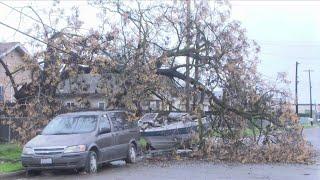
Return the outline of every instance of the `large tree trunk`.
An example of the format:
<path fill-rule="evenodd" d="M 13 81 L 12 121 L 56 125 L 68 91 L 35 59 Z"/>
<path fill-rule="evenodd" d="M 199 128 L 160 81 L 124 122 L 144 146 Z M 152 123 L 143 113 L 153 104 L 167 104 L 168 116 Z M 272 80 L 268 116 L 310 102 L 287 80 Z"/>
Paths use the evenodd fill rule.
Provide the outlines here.
<path fill-rule="evenodd" d="M 4 59 L 0 58 L 0 63 L 3 67 L 5 71 L 5 73 L 8 77 L 9 78 L 15 94 L 17 94 L 18 91 L 17 86 L 14 79 L 13 75 L 10 71 L 8 66 L 7 65 L 3 60 Z"/>

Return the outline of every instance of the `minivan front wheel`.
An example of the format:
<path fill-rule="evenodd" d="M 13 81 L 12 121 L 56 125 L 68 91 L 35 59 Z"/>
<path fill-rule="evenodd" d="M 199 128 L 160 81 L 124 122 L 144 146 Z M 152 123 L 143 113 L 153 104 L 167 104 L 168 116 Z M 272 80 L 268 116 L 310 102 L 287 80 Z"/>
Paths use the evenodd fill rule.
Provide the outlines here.
<path fill-rule="evenodd" d="M 135 163 L 136 161 L 136 156 L 137 156 L 136 152 L 136 148 L 134 144 L 130 144 L 127 156 L 126 160 L 125 158 L 126 163 Z"/>
<path fill-rule="evenodd" d="M 98 168 L 97 155 L 94 151 L 89 151 L 88 157 L 86 163 L 85 170 L 86 172 L 91 174 L 96 173 L 97 173 Z"/>
<path fill-rule="evenodd" d="M 27 176 L 31 176 L 40 175 L 41 173 L 41 171 L 39 170 L 26 170 L 26 174 Z"/>

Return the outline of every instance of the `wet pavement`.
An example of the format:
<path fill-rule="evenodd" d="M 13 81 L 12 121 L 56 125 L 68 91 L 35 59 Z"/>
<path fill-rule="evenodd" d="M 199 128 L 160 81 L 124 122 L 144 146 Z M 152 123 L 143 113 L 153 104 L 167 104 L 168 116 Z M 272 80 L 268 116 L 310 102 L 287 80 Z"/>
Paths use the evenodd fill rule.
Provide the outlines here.
<path fill-rule="evenodd" d="M 318 127 L 314 128 L 312 128 L 304 129 L 304 135 L 308 141 L 312 142 L 311 143 L 315 148 L 316 149 L 320 151 L 320 128 Z"/>
<path fill-rule="evenodd" d="M 153 164 L 141 162 L 134 164 L 126 164 L 122 161 L 118 161 L 108 166 L 103 167 L 99 173 L 95 175 L 83 175 L 70 171 L 46 172 L 41 175 L 28 178 L 24 176 L 13 178 L 16 179 L 82 179 L 102 180 L 106 179 L 123 180 L 129 179 L 133 180 L 150 179 L 154 180 L 161 179 L 181 179 L 185 180 L 198 179 L 235 179 L 239 180 L 246 179 L 272 179 L 279 180 L 288 179 L 320 180 L 320 161 L 312 165 L 290 164 L 220 164 L 222 163 L 216 164 L 211 162 L 201 161 L 185 161 L 163 162 L 158 162 Z M 316 149 L 320 150 L 320 143 L 319 139 L 320 135 L 320 128 L 304 129 L 304 136 L 313 144 Z"/>

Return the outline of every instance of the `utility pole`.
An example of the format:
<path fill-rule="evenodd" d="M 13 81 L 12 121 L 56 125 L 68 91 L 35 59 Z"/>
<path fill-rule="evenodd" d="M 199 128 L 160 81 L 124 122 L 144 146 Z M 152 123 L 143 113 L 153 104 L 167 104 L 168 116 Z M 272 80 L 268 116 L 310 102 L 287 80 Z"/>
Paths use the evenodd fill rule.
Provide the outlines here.
<path fill-rule="evenodd" d="M 189 54 L 186 58 L 186 76 L 187 76 L 185 89 L 186 93 L 186 112 L 189 112 L 190 108 L 190 90 L 189 92 L 190 84 L 190 59 Z M 190 0 L 187 0 L 187 16 L 186 22 L 187 33 L 186 41 L 187 50 L 190 46 L 190 13 Z"/>
<path fill-rule="evenodd" d="M 298 115 L 298 67 L 299 63 L 297 62 L 296 62 L 296 68 L 295 83 L 295 99 L 296 111 L 296 115 Z"/>
<path fill-rule="evenodd" d="M 309 87 L 310 101 L 310 118 L 312 118 L 312 92 L 311 77 L 311 72 L 313 72 L 313 71 L 309 69 L 304 72 L 308 72 L 309 80 Z"/>

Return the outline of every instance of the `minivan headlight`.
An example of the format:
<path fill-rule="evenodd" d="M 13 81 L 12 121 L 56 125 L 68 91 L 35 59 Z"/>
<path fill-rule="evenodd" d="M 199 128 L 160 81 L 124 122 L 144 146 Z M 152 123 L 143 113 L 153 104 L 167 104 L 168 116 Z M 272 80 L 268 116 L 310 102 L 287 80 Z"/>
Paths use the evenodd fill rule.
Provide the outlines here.
<path fill-rule="evenodd" d="M 84 152 L 86 150 L 86 146 L 84 145 L 78 145 L 76 146 L 70 146 L 65 148 L 64 153 L 69 153 Z"/>
<path fill-rule="evenodd" d="M 22 153 L 26 155 L 30 155 L 34 154 L 34 152 L 33 148 L 28 147 L 24 147 L 23 150 L 23 152 Z"/>

